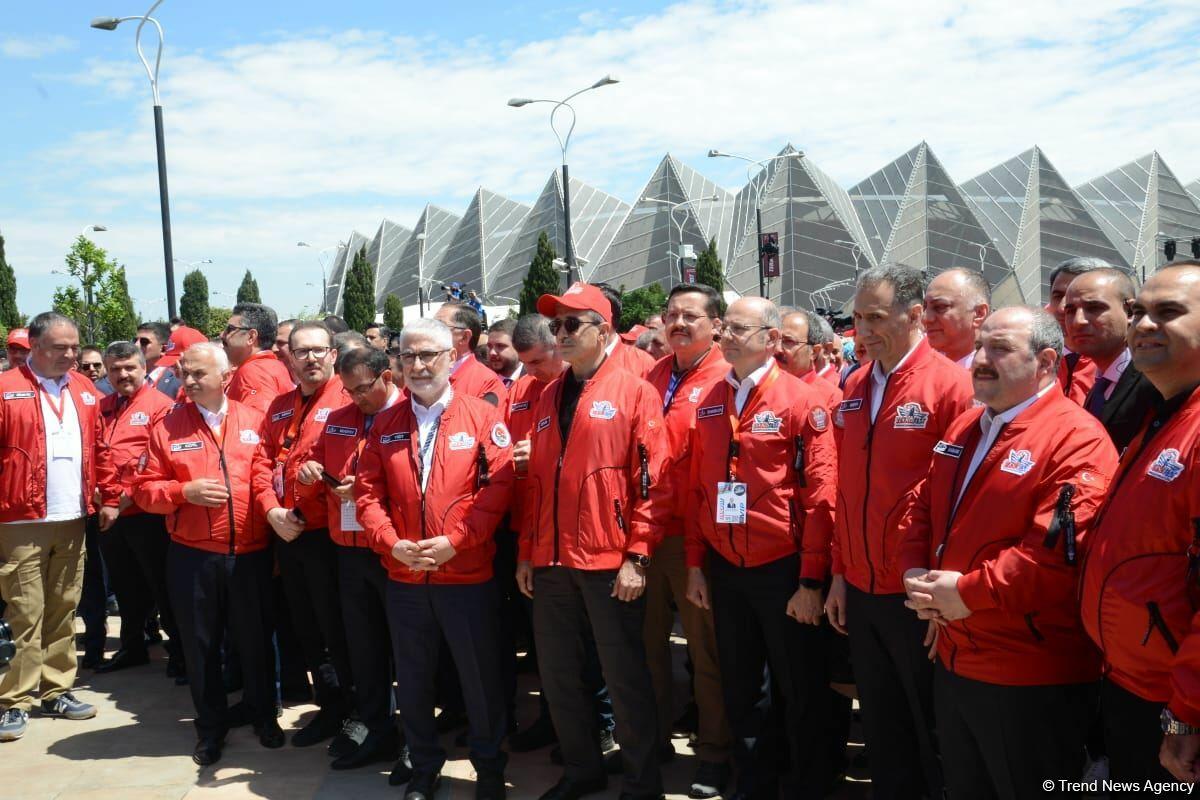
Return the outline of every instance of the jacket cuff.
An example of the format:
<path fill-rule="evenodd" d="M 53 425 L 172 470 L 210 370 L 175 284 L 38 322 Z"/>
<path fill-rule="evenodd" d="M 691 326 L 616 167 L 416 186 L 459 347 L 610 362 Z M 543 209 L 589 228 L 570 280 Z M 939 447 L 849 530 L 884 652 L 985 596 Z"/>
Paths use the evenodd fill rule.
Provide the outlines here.
<path fill-rule="evenodd" d="M 956 586 L 962 600 L 969 610 L 974 612 L 998 607 L 994 601 L 985 580 L 983 571 L 978 569 L 962 575 L 958 578 Z"/>
<path fill-rule="evenodd" d="M 690 538 L 685 538 L 685 566 L 688 568 L 704 568 L 707 554 L 707 547 L 701 542 L 697 542 Z"/>
<path fill-rule="evenodd" d="M 445 535 L 449 542 L 456 552 L 461 552 L 468 537 L 465 526 Z"/>
<path fill-rule="evenodd" d="M 1167 707 L 1176 718 L 1186 724 L 1194 726 L 1200 726 L 1200 708 L 1189 704 L 1176 694 L 1169 703 Z"/>
<path fill-rule="evenodd" d="M 188 503 L 183 491 L 183 484 L 179 482 L 175 482 L 170 485 L 168 492 L 169 500 L 178 507 Z"/>
<path fill-rule="evenodd" d="M 800 571 L 799 578 L 804 579 L 811 579 L 823 581 L 829 576 L 830 557 L 822 553 L 806 554 L 802 552 L 800 560 Z"/>

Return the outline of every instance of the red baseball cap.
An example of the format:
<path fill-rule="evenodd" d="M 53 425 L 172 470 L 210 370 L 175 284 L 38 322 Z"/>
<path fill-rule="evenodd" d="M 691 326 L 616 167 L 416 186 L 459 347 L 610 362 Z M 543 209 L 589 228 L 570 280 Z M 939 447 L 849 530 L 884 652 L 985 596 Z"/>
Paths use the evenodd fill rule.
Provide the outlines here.
<path fill-rule="evenodd" d="M 627 332 L 619 334 L 621 339 L 627 343 L 631 344 L 635 344 L 638 338 L 644 333 L 651 330 L 646 325 L 636 324 L 627 331 Z"/>
<path fill-rule="evenodd" d="M 172 332 L 164 348 L 164 353 L 157 365 L 165 367 L 175 364 L 183 353 L 192 345 L 209 341 L 207 336 L 195 329 L 187 326 L 181 326 Z"/>
<path fill-rule="evenodd" d="M 611 305 L 601 290 L 593 285 L 577 281 L 560 296 L 548 294 L 542 295 L 537 301 L 537 311 L 544 316 L 553 317 L 557 314 L 560 308 L 592 311 L 600 315 L 606 323 L 612 324 L 611 313 Z"/>
<path fill-rule="evenodd" d="M 13 328 L 8 333 L 6 345 L 10 347 L 15 346 L 27 349 L 31 349 L 28 332 L 28 328 Z"/>

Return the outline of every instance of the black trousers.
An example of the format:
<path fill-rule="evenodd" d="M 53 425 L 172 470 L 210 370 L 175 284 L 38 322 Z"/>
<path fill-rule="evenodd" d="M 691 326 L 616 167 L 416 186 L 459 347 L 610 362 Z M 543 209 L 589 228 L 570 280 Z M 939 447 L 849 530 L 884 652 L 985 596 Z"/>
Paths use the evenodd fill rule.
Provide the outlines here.
<path fill-rule="evenodd" d="M 932 687 L 933 667 L 923 643 L 928 624 L 904 606 L 905 595 L 872 595 L 847 585 L 847 622 L 852 663 L 860 700 L 870 767 L 873 797 L 882 800 L 941 796 L 943 781 L 934 736 L 933 696 Z"/>
<path fill-rule="evenodd" d="M 77 609 L 77 616 L 83 621 L 85 630 L 83 637 L 85 654 L 103 655 L 107 638 L 106 611 L 108 591 L 106 571 L 99 543 L 98 515 L 92 514 L 87 517 L 85 524 L 85 552 L 84 571 L 80 599 Z M 144 616 L 142 621 L 137 623 L 136 630 L 143 631 Z"/>
<path fill-rule="evenodd" d="M 935 665 L 934 690 L 938 740 L 940 744 L 947 796 L 953 800 L 1038 798 L 1047 794 L 1043 787 L 1044 780 L 1079 780 L 1085 763 L 1085 748 L 1094 689 L 1091 683 L 1062 685 L 1004 686 L 974 680 L 953 674 L 939 664 Z M 1052 794 L 1065 796 L 1060 785 Z"/>
<path fill-rule="evenodd" d="M 477 584 L 448 585 L 403 583 L 389 580 L 387 586 L 387 610 L 396 670 L 396 697 L 415 774 L 438 773 L 447 757 L 439 742 L 434 714 L 438 670 L 455 669 L 459 677 L 469 723 L 470 758 L 478 773 L 502 774 L 507 757 L 500 748 L 507 729 L 501 676 L 495 660 L 498 626 L 496 581 Z M 443 636 L 451 649 L 453 665 L 442 662 L 439 655 Z"/>
<path fill-rule="evenodd" d="M 1100 704 L 1106 747 L 1108 752 L 1110 778 L 1114 780 L 1139 782 L 1152 781 L 1177 781 L 1159 761 L 1159 752 L 1163 737 L 1159 716 L 1164 705 L 1142 699 L 1106 679 L 1101 685 Z"/>
<path fill-rule="evenodd" d="M 387 613 L 387 574 L 377 554 L 368 548 L 337 546 L 337 556 L 342 614 L 351 667 L 355 682 L 354 692 L 357 716 L 373 733 L 381 734 L 394 729 L 392 685 L 393 677 L 391 643 Z"/>
<path fill-rule="evenodd" d="M 758 567 L 739 567 L 710 552 L 709 565 L 713 614 L 724 699 L 734 742 L 733 758 L 739 769 L 738 790 L 752 797 L 776 796 L 781 777 L 787 797 L 822 797 L 829 774 L 825 726 L 830 712 L 826 634 L 820 627 L 798 623 L 786 614 L 787 604 L 799 587 L 799 556 L 789 556 Z M 764 669 L 769 669 L 772 701 L 768 712 L 761 701 Z M 780 766 L 785 763 L 789 766 L 782 777 Z"/>
<path fill-rule="evenodd" d="M 272 605 L 270 587 L 272 563 L 269 550 L 237 555 L 213 553 L 170 542 L 167 557 L 167 577 L 171 604 L 180 633 L 188 668 L 190 690 L 196 711 L 195 725 L 200 738 L 222 738 L 227 730 L 227 703 L 221 668 L 222 639 L 227 634 L 231 637 L 241 664 L 243 679 L 243 700 L 252 723 L 257 726 L 274 719 L 274 656 L 270 638 Z"/>
<path fill-rule="evenodd" d="M 645 610 L 644 596 L 629 604 L 612 597 L 617 570 L 587 571 L 558 566 L 535 569 L 534 581 L 533 621 L 542 685 L 564 757 L 565 776 L 572 779 L 591 779 L 605 774 L 596 725 L 595 687 L 586 680 L 588 624 L 593 632 L 601 666 L 615 712 L 616 723 L 614 735 L 623 756 L 625 772 L 622 790 L 635 796 L 661 795 L 662 783 L 657 757 L 657 706 L 645 655 L 643 634 Z"/>
<path fill-rule="evenodd" d="M 171 657 L 182 657 L 178 631 L 167 592 L 166 563 L 169 538 L 162 515 L 142 513 L 118 518 L 110 529 L 100 534 L 100 545 L 108 570 L 110 583 L 119 603 L 121 623 L 121 649 L 136 654 L 146 652 L 145 622 L 151 609 L 157 606 L 160 620 L 170 639 L 164 644 Z"/>
<path fill-rule="evenodd" d="M 518 543 L 516 533 L 505 524 L 498 528 L 495 533 L 496 551 L 493 563 L 499 598 L 499 609 L 498 648 L 497 657 L 501 670 L 507 717 L 510 722 L 514 719 L 517 684 L 517 640 L 527 618 L 523 603 L 524 597 L 520 592 L 515 579 Z"/>
<path fill-rule="evenodd" d="M 326 528 L 305 531 L 293 542 L 277 541 L 276 548 L 279 569 L 294 629 L 300 642 L 307 668 L 312 673 L 317 705 L 339 713 L 348 713 L 350 705 L 349 689 L 353 684 L 340 605 L 340 594 L 337 575 L 337 546 L 331 539 Z"/>

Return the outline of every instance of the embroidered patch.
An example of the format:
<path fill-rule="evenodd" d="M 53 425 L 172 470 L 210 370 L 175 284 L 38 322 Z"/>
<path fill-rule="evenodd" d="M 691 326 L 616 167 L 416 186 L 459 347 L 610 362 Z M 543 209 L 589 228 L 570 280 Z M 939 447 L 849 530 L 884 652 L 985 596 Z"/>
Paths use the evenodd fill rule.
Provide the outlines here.
<path fill-rule="evenodd" d="M 505 425 L 501 422 L 496 422 L 491 429 L 491 438 L 493 443 L 500 448 L 507 448 L 511 443 L 511 436 Z"/>
<path fill-rule="evenodd" d="M 1011 450 L 1005 460 L 1000 466 L 1001 471 L 1020 476 L 1022 476 L 1029 472 L 1036 463 L 1033 459 L 1029 450 Z"/>
<path fill-rule="evenodd" d="M 1185 467 L 1179 460 L 1180 453 L 1176 448 L 1162 450 L 1147 470 L 1147 474 L 1165 482 L 1172 482 L 1181 475 Z"/>
<path fill-rule="evenodd" d="M 839 407 L 834 416 L 834 423 L 836 427 L 840 429 L 844 429 L 845 422 L 843 413 L 841 408 Z"/>
<path fill-rule="evenodd" d="M 449 449 L 453 451 L 470 449 L 474 447 L 476 439 L 465 432 L 459 432 L 448 437 L 448 443 Z"/>
<path fill-rule="evenodd" d="M 294 409 L 291 409 L 283 411 L 271 415 L 271 421 L 276 422 L 290 418 L 294 415 Z"/>
<path fill-rule="evenodd" d="M 549 427 L 551 422 L 551 417 L 545 417 L 537 422 L 536 431 L 539 432 Z"/>
<path fill-rule="evenodd" d="M 170 447 L 170 452 L 182 452 L 202 449 L 203 445 L 202 441 L 191 441 L 189 442 L 182 442 L 172 443 Z"/>
<path fill-rule="evenodd" d="M 257 432 L 252 429 L 242 429 L 240 432 L 240 442 L 244 444 L 258 444 L 261 442 Z"/>
<path fill-rule="evenodd" d="M 776 433 L 780 430 L 782 419 L 776 416 L 769 410 L 765 411 L 759 412 L 754 415 L 750 433 Z"/>
<path fill-rule="evenodd" d="M 901 404 L 897 409 L 894 424 L 894 429 L 925 429 L 929 418 L 929 412 L 923 410 L 920 404 L 915 402 Z"/>
<path fill-rule="evenodd" d="M 839 412 L 854 411 L 860 410 L 863 402 L 861 398 L 842 400 L 838 408 Z"/>
<path fill-rule="evenodd" d="M 511 404 L 510 408 L 511 412 L 527 411 L 530 407 L 530 403 L 527 401 L 519 401 Z"/>
<path fill-rule="evenodd" d="M 3 392 L 3 400 L 30 399 L 36 397 L 36 391 L 12 391 L 10 392 Z"/>
<path fill-rule="evenodd" d="M 411 432 L 405 431 L 388 434 L 382 434 L 379 439 L 380 444 L 389 444 L 399 442 L 409 441 L 411 437 Z"/>
<path fill-rule="evenodd" d="M 96 397 L 91 393 L 87 391 L 82 391 L 80 396 L 82 400 L 85 405 L 96 405 Z"/>
<path fill-rule="evenodd" d="M 697 413 L 697 419 L 705 419 L 711 417 L 719 416 L 723 414 L 725 410 L 725 405 L 720 405 L 718 406 L 710 406 L 699 409 Z"/>
<path fill-rule="evenodd" d="M 616 416 L 617 410 L 613 404 L 605 399 L 600 401 L 593 401 L 589 416 L 593 418 L 611 420 Z"/>
<path fill-rule="evenodd" d="M 358 429 L 354 427 L 349 427 L 333 425 L 327 425 L 326 429 L 326 433 L 332 435 L 348 437 L 357 437 Z"/>
<path fill-rule="evenodd" d="M 828 414 L 826 410 L 820 407 L 815 407 L 810 412 L 809 418 L 813 429 L 819 432 L 826 430 L 828 423 Z"/>
<path fill-rule="evenodd" d="M 150 420 L 149 415 L 144 412 L 138 411 L 131 414 L 129 421 L 130 426 L 145 426 L 149 424 Z"/>
<path fill-rule="evenodd" d="M 329 407 L 324 407 L 319 409 L 314 416 L 314 422 L 325 422 L 333 409 Z"/>
<path fill-rule="evenodd" d="M 702 387 L 694 387 L 691 391 L 688 398 L 689 402 L 694 403 L 698 403 L 701 396 L 702 391 Z"/>
<path fill-rule="evenodd" d="M 939 441 L 934 447 L 933 452 L 939 454 L 954 458 L 960 458 L 963 452 L 964 447 L 943 441 Z"/>

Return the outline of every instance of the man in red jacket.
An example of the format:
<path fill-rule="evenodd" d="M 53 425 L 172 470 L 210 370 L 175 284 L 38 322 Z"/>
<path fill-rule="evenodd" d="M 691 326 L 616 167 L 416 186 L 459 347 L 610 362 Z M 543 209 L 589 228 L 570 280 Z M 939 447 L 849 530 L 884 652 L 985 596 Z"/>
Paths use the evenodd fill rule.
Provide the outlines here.
<path fill-rule="evenodd" d="M 231 372 L 227 357 L 219 345 L 207 342 L 191 346 L 179 360 L 188 401 L 176 406 L 152 432 L 146 459 L 134 486 L 133 501 L 148 513 L 168 515 L 169 544 L 167 570 L 171 604 L 183 640 L 198 737 L 192 760 L 204 767 L 219 760 L 230 723 L 222 675 L 222 638 L 227 630 L 241 662 L 244 684 L 242 701 L 263 747 L 281 748 L 286 740 L 275 718 L 273 653 L 270 637 L 272 609 L 270 582 L 272 562 L 266 525 L 251 500 L 251 471 L 260 447 L 261 414 L 224 396 Z"/>
<path fill-rule="evenodd" d="M 826 650 L 820 628 L 825 581 L 829 571 L 837 456 L 830 416 L 817 392 L 782 370 L 775 358 L 781 320 L 776 305 L 762 298 L 742 298 L 728 307 L 721 330 L 721 348 L 731 370 L 699 397 L 695 425 L 690 438 L 691 471 L 687 484 L 687 532 L 688 600 L 709 609 L 710 587 L 702 569 L 706 560 L 711 574 L 711 595 L 726 707 L 734 737 L 740 796 L 773 798 L 778 793 L 776 747 L 789 753 L 790 771 L 782 780 L 786 797 L 823 794 L 825 787 L 823 725 L 828 706 Z M 764 670 L 769 665 L 772 681 L 772 711 L 764 722 L 757 708 Z M 787 719 L 776 703 L 781 698 Z M 775 741 L 783 731 L 786 743 Z"/>
<path fill-rule="evenodd" d="M 502 407 L 507 403 L 507 390 L 498 375 L 477 359 L 474 352 L 483 330 L 481 318 L 474 308 L 464 303 L 445 302 L 440 307 L 433 317 L 451 329 L 454 341 L 454 357 L 450 374 L 451 385 L 460 395 L 467 395 L 483 399 L 495 406 Z"/>
<path fill-rule="evenodd" d="M 477 773 L 476 800 L 499 800 L 505 797 L 504 767 L 508 759 L 500 747 L 507 728 L 500 671 L 496 669 L 498 592 L 492 569 L 495 529 L 507 510 L 512 487 L 511 440 L 501 411 L 482 399 L 456 393 L 449 382 L 453 348 L 450 330 L 439 321 L 421 319 L 404 326 L 399 349 L 409 393 L 373 429 L 358 468 L 356 493 L 359 517 L 375 551 L 383 557 L 388 572 L 387 605 L 396 668 L 397 700 L 414 769 L 405 794 L 406 800 L 433 800 L 446 754 L 439 743 L 434 711 L 439 660 L 439 645 L 445 637 L 461 682 L 469 722 L 471 761 Z"/>
<path fill-rule="evenodd" d="M 559 352 L 570 368 L 543 392 L 535 412 L 528 472 L 529 485 L 522 524 L 517 579 L 522 591 L 533 600 L 534 630 L 543 685 L 561 745 L 565 766 L 563 778 L 542 796 L 542 800 L 571 800 L 602 789 L 608 784 L 595 729 L 593 700 L 584 682 L 584 625 L 590 622 L 612 698 L 625 770 L 623 792 L 636 800 L 661 797 L 662 785 L 658 762 L 654 691 L 646 665 L 643 638 L 645 572 L 669 511 L 669 496 L 663 474 L 667 448 L 660 399 L 653 387 L 606 360 L 605 351 L 612 329 L 611 309 L 603 294 L 594 286 L 577 282 L 560 296 L 544 295 L 538 301 L 538 312 L 551 317 Z"/>
<path fill-rule="evenodd" d="M 233 308 L 231 316 L 221 336 L 222 343 L 231 363 L 236 369 L 227 392 L 229 399 L 246 404 L 264 414 L 277 396 L 292 391 L 296 383 L 287 365 L 280 361 L 273 349 L 277 330 L 277 316 L 271 308 L 257 303 L 239 303 Z"/>
<path fill-rule="evenodd" d="M 935 447 L 933 463 L 908 514 L 898 556 L 910 605 L 927 624 L 939 658 L 934 681 L 936 721 L 947 793 L 952 797 L 1028 797 L 1038 795 L 1046 777 L 1080 775 L 1099 662 L 1074 609 L 1080 553 L 1116 466 L 1117 454 L 1100 422 L 1057 390 L 1056 377 L 1063 337 L 1053 317 L 1041 309 L 1015 307 L 998 310 L 983 323 L 972 369 L 976 400 L 983 404 L 956 419 Z"/>
<path fill-rule="evenodd" d="M 873 793 L 878 799 L 940 794 L 941 778 L 932 730 L 932 669 L 922 645 L 926 627 L 906 609 L 902 575 L 895 558 L 901 534 L 900 525 L 915 488 L 928 472 L 934 447 L 952 421 L 972 405 L 973 395 L 969 373 L 932 349 L 922 333 L 923 281 L 919 270 L 896 264 L 869 270 L 860 277 L 854 300 L 855 342 L 865 350 L 862 366 L 848 376 L 835 422 L 842 429 L 832 582 L 826 606 L 830 621 L 838 630 L 847 630 L 869 753 Z"/>
<path fill-rule="evenodd" d="M 1112 779 L 1126 781 L 1169 780 L 1200 781 L 1200 569 L 1200 390 L 1200 261 L 1184 261 L 1162 268 L 1142 286 L 1133 306 L 1129 341 L 1134 364 L 1166 399 L 1152 413 L 1124 453 L 1108 497 L 1087 544 L 1081 582 L 1081 615 L 1088 633 L 1103 652 L 1105 678 L 1100 695 Z"/>
<path fill-rule="evenodd" d="M 352 683 L 339 599 L 336 548 L 330 537 L 326 501 L 320 484 L 307 485 L 296 479 L 301 466 L 308 462 L 332 412 L 349 402 L 340 379 L 334 375 L 335 351 L 329 330 L 319 321 L 296 323 L 289 339 L 289 353 L 299 387 L 276 398 L 269 406 L 263 432 L 262 458 L 256 461 L 253 476 L 254 500 L 279 539 L 275 549 L 289 612 L 315 686 L 319 713 L 292 737 L 293 746 L 305 747 L 336 736 L 329 754 L 339 758 L 357 747 L 348 735 L 338 735 L 350 710 L 348 693 Z"/>
<path fill-rule="evenodd" d="M 817 367 L 818 361 L 824 358 L 821 340 L 823 320 L 813 312 L 805 310 L 794 310 L 783 313 L 777 359 L 786 372 L 798 378 L 821 395 L 823 404 L 831 416 L 835 415 L 842 398 L 842 393 L 836 384 L 820 377 L 820 371 Z"/>
<path fill-rule="evenodd" d="M 97 445 L 96 468 L 102 506 L 99 511 L 100 545 L 113 590 L 117 596 L 122 620 L 120 650 L 96 669 L 101 674 L 149 662 L 143 626 L 150 609 L 156 605 L 169 638 L 165 645 L 169 656 L 168 675 L 177 678 L 184 676 L 184 660 L 167 590 L 165 575 L 168 537 L 163 515 L 146 513 L 132 502 L 132 488 L 140 464 L 146 453 L 150 435 L 175 404 L 148 379 L 143 353 L 135 343 L 122 341 L 111 344 L 105 352 L 105 361 L 113 393 L 100 401 L 101 427 Z"/>
<path fill-rule="evenodd" d="M 1068 287 L 1075 277 L 1098 269 L 1113 269 L 1112 265 L 1102 259 L 1094 257 L 1073 257 L 1062 262 L 1051 271 L 1050 278 L 1051 293 L 1046 308 L 1055 318 L 1064 334 L 1064 341 L 1070 341 L 1065 315 L 1065 304 Z M 1073 351 L 1069 346 L 1064 348 L 1064 355 L 1058 365 L 1058 380 L 1065 394 L 1082 407 L 1096 380 L 1095 368 L 1090 359 Z"/>
<path fill-rule="evenodd" d="M 98 422 L 98 400 L 92 383 L 73 369 L 79 350 L 79 332 L 73 320 L 53 312 L 36 315 L 29 327 L 30 353 L 26 362 L 0 375 L 0 441 L 3 451 L 0 487 L 0 594 L 7 602 L 3 619 L 10 624 L 17 651 L 7 671 L 0 674 L 0 741 L 16 740 L 24 734 L 35 691 L 41 698 L 41 714 L 72 719 L 95 717 L 96 707 L 76 699 L 72 692 L 77 667 L 74 637 L 74 616 L 80 597 L 84 564 L 84 519 L 91 510 L 94 487 L 93 455 Z"/>
<path fill-rule="evenodd" d="M 693 687 L 698 716 L 697 739 L 693 749 L 701 759 L 688 796 L 699 798 L 713 797 L 723 792 L 728 779 L 731 738 L 721 686 L 721 672 L 711 610 L 685 601 L 688 573 L 684 550 L 684 531 L 688 508 L 691 461 L 690 440 L 701 398 L 714 386 L 723 382 L 730 369 L 714 339 L 720 328 L 721 295 L 708 286 L 682 284 L 671 289 L 664 318 L 666 337 L 674 353 L 656 364 L 647 379 L 661 395 L 670 453 L 669 484 L 675 487 L 670 518 L 647 572 L 645 645 L 657 701 L 659 747 L 670 748 L 673 719 L 673 669 L 669 640 L 674 624 L 673 604 L 677 606 L 693 667 Z"/>

